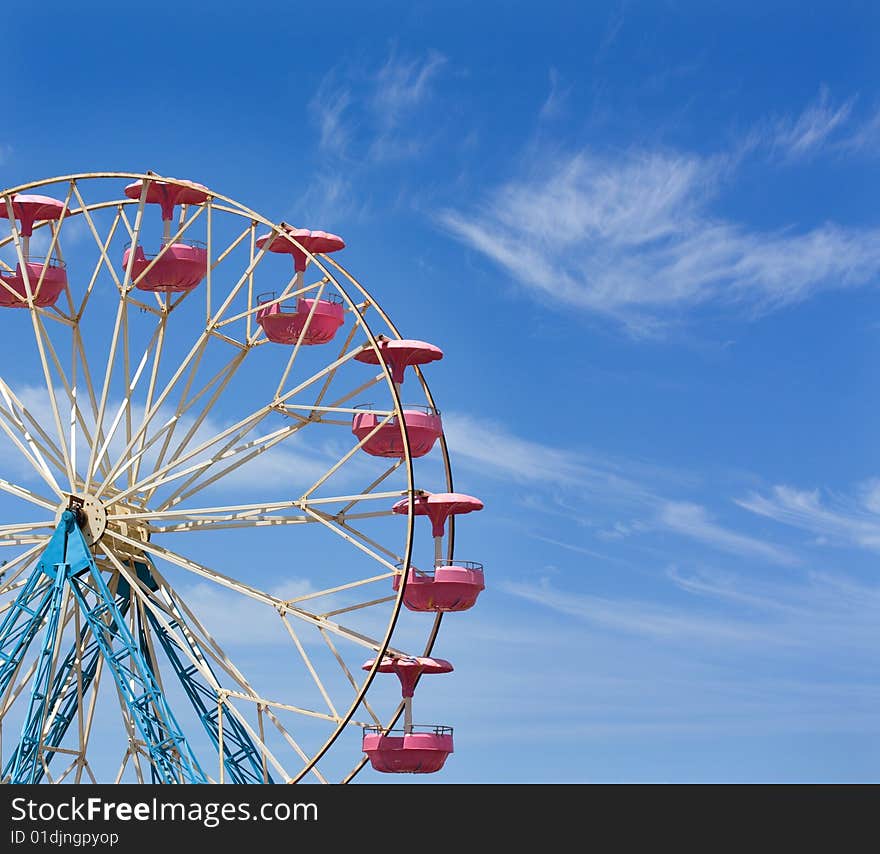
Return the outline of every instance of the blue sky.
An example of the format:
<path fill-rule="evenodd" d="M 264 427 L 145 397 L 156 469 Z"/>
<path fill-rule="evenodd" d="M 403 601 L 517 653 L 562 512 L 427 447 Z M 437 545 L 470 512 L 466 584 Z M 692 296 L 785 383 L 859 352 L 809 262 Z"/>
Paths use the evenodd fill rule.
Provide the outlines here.
<path fill-rule="evenodd" d="M 459 522 L 457 554 L 486 564 L 488 588 L 474 611 L 446 619 L 437 649 L 457 670 L 419 687 L 421 716 L 456 725 L 456 750 L 440 781 L 876 781 L 880 758 L 878 667 L 880 492 L 875 366 L 880 356 L 880 274 L 878 11 L 869 3 L 603 3 L 487 4 L 375 3 L 264 9 L 229 2 L 209 14 L 183 4 L 151 3 L 149 14 L 112 4 L 47 2 L 4 21 L 7 105 L 0 133 L 0 186 L 74 172 L 148 169 L 201 182 L 273 219 L 343 234 L 348 246 L 339 259 L 371 290 L 405 335 L 441 345 L 447 357 L 426 371 L 447 428 L 457 487 L 484 499 L 486 511 Z"/>

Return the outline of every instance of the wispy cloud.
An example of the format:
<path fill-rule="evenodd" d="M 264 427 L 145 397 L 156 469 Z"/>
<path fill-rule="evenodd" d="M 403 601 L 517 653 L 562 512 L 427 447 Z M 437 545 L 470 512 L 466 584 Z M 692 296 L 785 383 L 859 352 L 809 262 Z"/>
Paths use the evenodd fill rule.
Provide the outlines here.
<path fill-rule="evenodd" d="M 332 71 L 322 81 L 309 103 L 309 113 L 319 132 L 319 144 L 322 150 L 334 154 L 343 154 L 347 150 L 352 134 L 352 129 L 347 120 L 346 112 L 351 105 L 351 94 L 347 85 L 338 83 Z"/>
<path fill-rule="evenodd" d="M 841 140 L 840 146 L 844 151 L 864 154 L 876 157 L 880 148 L 880 108 L 877 108 L 867 119 L 855 127 L 850 134 Z"/>
<path fill-rule="evenodd" d="M 880 228 L 846 228 L 830 222 L 802 232 L 790 227 L 763 233 L 713 215 L 709 206 L 733 167 L 730 158 L 634 150 L 611 159 L 586 150 L 573 154 L 537 153 L 519 175 L 490 193 L 471 210 L 447 209 L 438 212 L 437 221 L 457 239 L 487 256 L 537 299 L 552 304 L 561 303 L 617 319 L 635 333 L 648 334 L 685 311 L 706 304 L 738 304 L 757 314 L 806 298 L 820 289 L 858 286 L 873 280 L 880 269 Z"/>
<path fill-rule="evenodd" d="M 860 486 L 855 497 L 833 496 L 825 503 L 819 490 L 802 490 L 786 485 L 775 485 L 768 495 L 753 493 L 737 502 L 740 506 L 757 514 L 811 533 L 835 545 L 853 545 L 880 552 L 880 487 L 877 480 L 870 480 Z"/>
<path fill-rule="evenodd" d="M 734 554 L 759 558 L 776 564 L 791 565 L 798 563 L 797 557 L 787 550 L 780 547 L 726 528 L 712 520 L 704 507 L 688 502 L 670 502 L 663 503 L 659 510 L 658 520 L 665 528 L 723 551 Z"/>
<path fill-rule="evenodd" d="M 621 465 L 591 457 L 579 452 L 550 446 L 519 437 L 488 421 L 460 414 L 448 413 L 444 415 L 444 427 L 451 450 L 455 457 L 489 475 L 522 483 L 530 482 L 562 486 L 575 486 L 586 491 L 599 490 L 604 494 L 635 501 L 646 501 L 652 497 L 651 490 L 624 472 Z"/>
<path fill-rule="evenodd" d="M 394 52 L 375 76 L 371 105 L 380 123 L 388 128 L 396 127 L 405 117 L 406 113 L 423 103 L 429 96 L 431 83 L 446 61 L 446 57 L 435 50 L 430 50 L 425 56 L 409 59 L 398 57 Z"/>
<path fill-rule="evenodd" d="M 613 599 L 559 590 L 546 583 L 501 582 L 502 589 L 507 593 L 602 628 L 643 636 L 674 640 L 692 639 L 709 640 L 729 640 L 759 642 L 769 640 L 769 634 L 760 627 L 714 616 L 702 616 L 682 608 L 674 608 L 650 602 L 617 598 Z"/>
<path fill-rule="evenodd" d="M 359 67 L 337 67 L 326 73 L 309 105 L 310 118 L 318 130 L 321 154 L 333 158 L 350 158 L 359 163 L 387 161 L 411 156 L 421 151 L 425 135 L 411 126 L 410 119 L 431 97 L 435 80 L 447 60 L 445 56 L 433 49 L 420 56 L 403 56 L 394 49 L 379 69 Z"/>
<path fill-rule="evenodd" d="M 666 576 L 682 590 L 700 597 L 721 601 L 759 611 L 776 612 L 793 617 L 801 618 L 816 625 L 824 624 L 830 621 L 865 626 L 873 625 L 880 610 L 880 587 L 839 576 L 813 571 L 807 573 L 804 582 L 795 584 L 751 578 L 747 582 L 732 573 L 702 570 L 685 574 L 676 567 L 670 567 Z"/>
<path fill-rule="evenodd" d="M 778 119 L 772 129 L 770 146 L 783 152 L 785 156 L 793 159 L 805 157 L 814 153 L 827 144 L 834 134 L 840 130 L 850 117 L 856 98 L 852 97 L 844 102 L 837 104 L 833 103 L 828 88 L 823 86 L 814 102 L 807 106 L 796 119 Z"/>
<path fill-rule="evenodd" d="M 873 636 L 880 611 L 880 587 L 844 577 L 832 576 L 826 573 L 809 572 L 803 582 L 770 581 L 726 573 L 697 570 L 686 574 L 672 566 L 666 574 L 674 589 L 658 592 L 659 601 L 601 597 L 557 588 L 545 578 L 537 582 L 501 582 L 502 589 L 510 594 L 598 627 L 665 641 L 694 640 L 743 643 L 770 642 L 786 647 L 815 645 L 821 637 L 834 638 L 834 650 L 839 653 L 843 648 L 863 649 L 867 639 Z"/>
<path fill-rule="evenodd" d="M 549 71 L 549 78 L 550 90 L 539 112 L 539 118 L 543 120 L 551 120 L 559 118 L 564 114 L 566 105 L 571 89 L 562 84 L 558 70 L 552 66 Z"/>
<path fill-rule="evenodd" d="M 785 548 L 727 527 L 713 518 L 704 506 L 688 501 L 670 500 L 666 494 L 696 485 L 685 475 L 633 461 L 617 460 L 576 450 L 555 447 L 519 437 L 490 421 L 448 412 L 444 417 L 444 425 L 451 452 L 457 463 L 478 470 L 482 475 L 539 489 L 540 499 L 531 494 L 524 500 L 528 506 L 545 514 L 561 515 L 590 530 L 603 542 L 645 536 L 659 532 L 672 532 L 720 551 L 785 566 L 798 564 L 798 557 Z M 569 550 L 599 556 L 603 554 L 583 544 L 563 542 L 534 531 L 531 535 Z M 613 517 L 621 513 L 637 516 L 625 523 Z"/>
<path fill-rule="evenodd" d="M 624 24 L 627 8 L 627 2 L 620 2 L 612 11 L 608 19 L 598 48 L 593 61 L 597 64 L 603 62 L 608 56 L 617 40 L 619 34 Z"/>

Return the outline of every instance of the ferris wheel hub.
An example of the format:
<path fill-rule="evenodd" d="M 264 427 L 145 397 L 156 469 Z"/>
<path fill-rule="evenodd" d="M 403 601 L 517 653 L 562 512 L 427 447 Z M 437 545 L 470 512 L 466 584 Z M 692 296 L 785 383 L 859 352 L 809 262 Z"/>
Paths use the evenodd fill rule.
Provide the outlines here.
<path fill-rule="evenodd" d="M 139 518 L 128 520 L 122 517 L 138 512 L 142 509 L 124 502 L 116 502 L 112 495 L 103 500 L 87 493 L 69 494 L 66 501 L 57 508 L 55 521 L 57 525 L 66 509 L 75 512 L 77 523 L 88 545 L 92 546 L 99 542 L 109 530 L 130 538 L 147 542 L 150 538 L 149 524 L 144 520 Z"/>
<path fill-rule="evenodd" d="M 98 542 L 105 532 L 107 527 L 107 512 L 102 502 L 93 496 L 85 494 L 71 494 L 66 502 L 59 507 L 56 517 L 56 525 L 67 509 L 73 511 L 76 517 L 77 524 L 81 530 L 88 545 L 91 546 Z"/>

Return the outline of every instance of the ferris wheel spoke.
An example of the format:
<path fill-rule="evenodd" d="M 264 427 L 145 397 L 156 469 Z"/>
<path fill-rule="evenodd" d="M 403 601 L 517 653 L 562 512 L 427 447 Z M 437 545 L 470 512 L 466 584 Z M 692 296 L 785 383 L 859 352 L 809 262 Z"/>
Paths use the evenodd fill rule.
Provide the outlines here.
<path fill-rule="evenodd" d="M 107 534 L 114 539 L 131 547 L 167 561 L 221 586 L 270 605 L 281 613 L 289 614 L 315 626 L 323 626 L 328 630 L 375 652 L 382 649 L 382 643 L 372 638 L 344 627 L 299 608 L 292 607 L 279 598 L 233 578 L 151 542 L 140 542 L 108 528 Z"/>
<path fill-rule="evenodd" d="M 43 548 L 43 542 L 33 546 L 5 563 L 0 571 L 0 596 L 9 592 L 20 577 L 30 566 L 33 560 Z"/>
<path fill-rule="evenodd" d="M 0 547 L 9 547 L 27 545 L 41 545 L 46 542 L 55 526 L 55 520 L 39 523 L 25 523 L 0 526 Z M 47 531 L 42 534 L 36 533 L 42 529 Z"/>
<path fill-rule="evenodd" d="M 74 487 L 75 477 L 67 449 L 64 428 L 63 430 L 50 368 L 46 356 L 45 342 L 38 313 L 33 310 L 29 312 L 50 406 L 56 429 L 59 449 L 72 491 Z M 15 215 L 11 196 L 7 196 L 5 200 L 6 210 L 19 263 L 22 272 L 29 307 L 34 308 L 34 290 L 29 279 L 27 260 L 29 253 L 23 246 Z M 72 190 L 72 186 L 62 206 L 61 219 L 66 215 Z M 36 285 L 39 289 L 47 267 L 45 266 Z M 52 244 L 57 240 L 57 233 L 53 235 Z"/>
<path fill-rule="evenodd" d="M 123 324 L 123 318 L 127 312 L 127 293 L 131 285 L 131 278 L 136 252 L 130 251 L 122 282 L 118 285 L 119 291 L 119 300 L 113 330 L 110 341 L 109 352 L 96 420 L 96 433 L 102 435 L 104 419 L 116 357 L 116 353 Z M 137 245 L 139 238 L 150 180 L 144 180 L 142 185 L 135 218 L 135 223 L 131 235 L 133 248 Z M 97 443 L 93 443 L 90 454 L 85 476 L 84 492 L 88 492 L 93 477 L 96 472 L 96 461 Z M 114 282 L 117 280 L 114 272 Z"/>
<path fill-rule="evenodd" d="M 151 407 L 161 358 L 166 338 L 167 316 L 163 315 L 159 324 L 158 335 L 146 398 L 145 406 L 147 410 Z M 137 480 L 142 460 L 139 456 L 131 470 L 129 485 Z M 140 440 L 138 450 L 143 451 L 147 435 L 143 435 Z M 131 429 L 127 435 L 130 442 L 131 436 Z"/>
<path fill-rule="evenodd" d="M 73 360 L 74 369 L 72 373 L 76 373 L 76 366 L 81 367 L 82 371 L 81 375 L 85 383 L 94 431 L 93 436 L 77 402 L 78 422 L 83 432 L 83 437 L 90 447 L 103 441 L 103 433 L 98 424 L 98 402 L 92 377 L 85 351 L 81 333 L 77 325 L 73 330 L 74 348 Z M 105 460 L 101 465 L 102 471 L 106 471 L 107 464 Z"/>
<path fill-rule="evenodd" d="M 75 477 L 77 476 L 76 457 L 76 432 L 75 427 L 78 422 L 87 441 L 91 440 L 87 427 L 79 414 L 76 397 L 75 371 L 76 367 L 75 352 L 72 364 L 72 372 L 73 382 L 69 381 L 50 337 L 41 322 L 39 322 L 48 351 L 68 399 L 70 411 L 70 441 L 69 445 L 70 451 L 70 465 Z M 41 436 L 45 441 L 49 441 L 48 437 L 42 429 L 38 428 Z M 56 455 L 60 458 L 61 452 L 57 451 Z M 63 463 L 58 467 L 64 469 Z"/>
<path fill-rule="evenodd" d="M 175 467 L 197 456 L 228 437 L 232 437 L 221 453 L 228 451 L 234 444 L 274 411 L 278 411 L 279 405 L 309 387 L 352 358 L 360 351 L 360 346 L 344 354 L 333 363 L 301 382 L 293 389 L 283 395 L 281 399 L 258 409 L 231 426 L 202 442 L 196 447 L 186 451 L 181 447 L 164 466 L 157 467 L 150 477 L 157 481 Z M 154 490 L 148 479 L 144 479 L 134 487 L 150 489 L 150 495 Z M 337 404 L 358 393 L 361 389 L 356 389 Z M 283 439 L 292 434 L 295 430 L 285 431 Z M 296 429 L 305 425 L 309 421 L 300 421 Z M 190 484 L 186 482 L 179 491 L 185 490 Z M 159 509 L 163 509 L 168 504 L 168 499 Z M 201 469 L 193 469 L 198 473 Z"/>
<path fill-rule="evenodd" d="M 90 211 L 79 190 L 77 183 L 73 181 L 73 189 L 80 205 L 80 210 L 91 234 L 97 246 L 99 256 L 83 295 L 83 298 L 75 315 L 78 318 L 82 317 L 102 269 L 106 269 L 118 287 L 120 284 L 114 267 L 108 255 L 108 250 L 118 227 L 122 213 L 122 207 L 117 207 L 116 213 L 106 237 L 102 240 L 99 235 Z"/>
<path fill-rule="evenodd" d="M 187 657 L 209 680 L 218 696 L 218 704 L 230 710 L 260 748 L 265 773 L 265 762 L 269 760 L 286 781 L 291 777 L 266 744 L 262 724 L 262 715 L 264 710 L 284 738 L 305 762 L 309 757 L 272 712 L 272 707 L 282 709 L 306 716 L 335 722 L 338 718 L 265 698 L 257 694 L 226 653 L 152 564 L 152 572 L 165 602 L 158 601 L 137 577 L 132 576 L 117 558 L 113 561 L 126 576 L 139 598 L 142 605 L 150 610 L 166 631 L 176 636 L 175 630 L 167 617 L 172 618 L 182 631 L 200 635 L 200 640 L 196 641 L 196 647 L 206 651 L 217 665 L 239 685 L 240 691 L 223 688 L 205 663 L 192 653 L 191 644 L 182 643 L 178 637 L 179 645 Z M 233 704 L 224 703 L 230 697 L 246 700 L 256 704 L 260 721 L 259 733 L 255 731 L 248 721 Z M 327 782 L 318 771 L 314 771 L 321 782 Z"/>
<path fill-rule="evenodd" d="M 123 340 L 125 381 L 125 393 L 118 407 L 115 415 L 103 439 L 103 443 L 95 459 L 98 466 L 105 459 L 112 441 L 118 429 L 124 415 L 126 419 L 126 441 L 130 443 L 132 430 L 131 419 L 132 399 L 149 359 L 155 348 L 154 363 L 157 367 L 157 361 L 160 354 L 159 343 L 164 340 L 165 318 L 163 317 L 157 325 L 149 342 L 146 347 L 132 377 L 130 373 L 130 369 L 127 313 L 123 313 Z"/>
<path fill-rule="evenodd" d="M 60 492 L 55 476 L 47 463 L 47 459 L 60 470 L 64 471 L 64 463 L 53 442 L 44 433 L 36 420 L 29 413 L 25 414 L 20 403 L 16 406 L 13 402 L 11 389 L 0 379 L 0 391 L 9 409 L 0 407 L 0 427 L 37 471 L 50 487 Z M 25 449 L 20 439 L 27 443 L 28 449 Z M 33 428 L 33 432 L 28 428 L 29 423 Z"/>
<path fill-rule="evenodd" d="M 331 652 L 356 695 L 360 692 L 360 687 L 331 638 L 324 629 L 319 628 L 319 633 Z M 381 726 L 380 719 L 375 712 L 365 695 L 362 702 L 366 710 L 372 719 L 374 725 Z"/>
<path fill-rule="evenodd" d="M 367 585 L 372 584 L 386 580 L 392 577 L 395 573 L 387 572 L 372 577 L 361 579 L 332 587 L 304 594 L 285 601 L 286 605 L 297 605 L 303 602 L 313 600 L 322 597 L 333 595 Z"/>
<path fill-rule="evenodd" d="M 147 530 L 152 534 L 164 534 L 203 531 L 210 531 L 249 528 L 273 527 L 306 524 L 313 524 L 317 520 L 307 515 L 264 515 L 252 516 L 224 521 L 220 520 L 216 517 L 208 518 L 193 519 L 170 525 L 160 525 L 150 524 Z M 363 519 L 389 516 L 391 511 L 382 511 L 378 512 L 356 514 L 347 518 Z"/>
<path fill-rule="evenodd" d="M 200 358 L 212 335 L 213 325 L 222 315 L 245 284 L 256 265 L 261 261 L 265 253 L 265 247 L 259 253 L 229 292 L 225 300 L 199 337 L 188 354 L 183 360 L 149 409 L 145 413 L 143 421 L 126 446 L 119 458 L 123 463 L 127 460 L 135 445 L 147 431 L 151 422 L 195 358 Z"/>
<path fill-rule="evenodd" d="M 322 696 L 335 720 L 341 720 L 340 716 L 333 703 L 311 660 L 293 627 L 285 614 L 281 614 L 281 618 L 285 628 L 291 638 L 311 677 Z"/>
<path fill-rule="evenodd" d="M 171 509 L 107 515 L 108 521 L 148 521 L 150 533 L 167 533 L 208 528 L 213 530 L 222 528 L 313 523 L 317 521 L 314 517 L 306 515 L 279 515 L 279 511 L 301 508 L 305 506 L 319 506 L 346 501 L 350 503 L 352 498 L 358 500 L 398 498 L 407 491 L 396 490 L 372 495 L 352 496 L 336 496 L 313 499 L 300 499 L 239 505 L 230 505 L 185 509 Z M 325 518 L 342 521 L 383 517 L 392 515 L 393 510 L 389 508 L 381 510 L 361 512 L 353 514 L 341 511 L 323 514 Z M 156 524 L 162 520 L 176 523 L 171 525 Z"/>
<path fill-rule="evenodd" d="M 155 510 L 127 513 L 112 513 L 107 516 L 108 521 L 173 520 L 181 519 L 188 521 L 227 521 L 246 520 L 285 510 L 298 509 L 305 506 L 318 507 L 337 503 L 348 502 L 342 510 L 327 514 L 328 518 L 344 518 L 348 508 L 361 501 L 397 499 L 408 494 L 406 490 L 392 490 L 383 492 L 313 498 L 231 505 Z M 389 509 L 369 514 L 369 517 L 390 515 L 393 511 Z M 365 513 L 361 518 L 369 518 Z"/>
<path fill-rule="evenodd" d="M 348 542 L 381 564 L 392 572 L 396 571 L 396 566 L 388 561 L 367 545 L 351 534 L 335 526 L 329 518 L 315 511 L 308 507 L 304 507 L 305 512 L 320 522 L 335 534 Z M 397 558 L 398 562 L 402 559 L 399 556 L 389 553 L 393 557 Z M 388 551 L 381 547 L 383 551 Z"/>
<path fill-rule="evenodd" d="M 203 488 L 227 473 L 274 446 L 301 428 L 300 424 L 289 427 L 280 428 L 244 443 L 235 447 L 231 446 L 236 437 L 207 459 L 193 464 L 184 469 L 169 474 L 180 462 L 173 462 L 116 496 L 117 500 L 150 487 L 154 492 L 156 488 L 188 476 L 189 478 L 174 496 L 165 500 L 157 509 L 163 509 L 175 501 L 183 500 L 175 497 L 183 489 L 192 482 L 203 472 L 220 461 L 236 460 L 198 487 Z M 199 490 L 195 489 L 188 493 L 184 493 L 183 498 Z"/>
<path fill-rule="evenodd" d="M 0 417 L 0 427 L 18 449 L 22 456 L 45 482 L 48 487 L 61 499 L 64 495 L 54 475 L 33 441 L 29 443 L 33 454 L 29 451 L 9 427 L 4 419 Z M 43 498 L 25 487 L 12 484 L 5 480 L 0 479 L 0 489 L 44 507 L 58 507 L 58 502 L 47 498 Z"/>
<path fill-rule="evenodd" d="M 20 533 L 27 532 L 44 528 L 54 528 L 56 524 L 54 520 L 48 520 L 41 522 L 37 522 L 17 523 L 0 525 L 0 537 L 12 533 Z"/>
<path fill-rule="evenodd" d="M 177 459 L 193 438 L 212 409 L 220 396 L 234 376 L 247 354 L 247 350 L 242 350 L 234 356 L 220 371 L 215 374 L 201 390 L 184 404 L 183 402 L 187 393 L 185 388 L 177 413 L 181 416 L 196 404 L 212 387 L 216 386 L 210 397 L 193 421 L 184 437 L 179 443 L 171 455 L 172 460 Z M 159 453 L 155 466 L 157 468 L 162 466 L 175 429 L 180 422 L 180 417 L 177 417 L 168 432 Z M 145 500 L 149 501 L 155 490 L 147 490 Z"/>

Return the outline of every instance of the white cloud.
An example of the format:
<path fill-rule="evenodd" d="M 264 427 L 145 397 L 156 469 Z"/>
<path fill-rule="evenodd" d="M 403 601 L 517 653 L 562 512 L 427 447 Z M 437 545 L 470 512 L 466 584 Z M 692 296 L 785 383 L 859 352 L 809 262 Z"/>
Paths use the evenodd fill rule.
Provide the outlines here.
<path fill-rule="evenodd" d="M 752 578 L 747 582 L 732 573 L 703 570 L 686 575 L 672 566 L 667 572 L 667 577 L 680 589 L 700 597 L 718 600 L 737 606 L 745 606 L 754 611 L 776 612 L 817 627 L 831 623 L 853 627 L 874 627 L 880 607 L 880 588 L 843 577 L 815 571 L 808 572 L 803 583 L 789 584 Z"/>
<path fill-rule="evenodd" d="M 815 152 L 828 143 L 833 134 L 841 129 L 850 117 L 855 100 L 854 96 L 838 106 L 832 103 L 828 89 L 823 86 L 814 102 L 809 105 L 795 120 L 780 120 L 776 122 L 772 132 L 771 143 L 772 147 L 783 151 L 786 156 L 792 158 L 802 158 Z"/>
<path fill-rule="evenodd" d="M 832 496 L 830 504 L 824 503 L 819 490 L 801 490 L 785 485 L 775 485 L 767 496 L 753 493 L 735 503 L 757 514 L 820 536 L 835 544 L 854 545 L 874 551 L 880 551 L 880 487 L 877 480 L 870 480 L 860 486 L 856 498 L 843 498 Z"/>
<path fill-rule="evenodd" d="M 444 413 L 444 429 L 454 458 L 476 467 L 489 475 L 522 483 L 532 482 L 602 491 L 603 496 L 611 494 L 626 500 L 646 501 L 652 498 L 651 491 L 624 472 L 623 467 L 605 460 L 594 459 L 575 451 L 557 448 L 518 437 L 488 421 L 454 413 Z"/>
<path fill-rule="evenodd" d="M 430 84 L 440 69 L 446 62 L 446 57 L 434 50 L 430 50 L 425 56 L 408 60 L 399 58 L 393 53 L 375 76 L 375 88 L 371 102 L 380 123 L 386 127 L 393 127 L 398 125 L 405 113 L 421 104 L 430 95 Z"/>
<path fill-rule="evenodd" d="M 493 422 L 464 415 L 445 413 L 444 426 L 452 457 L 456 463 L 475 468 L 483 475 L 518 484 L 529 484 L 531 491 L 524 501 L 530 509 L 565 517 L 592 529 L 596 537 L 605 542 L 665 531 L 671 531 L 720 551 L 780 565 L 796 565 L 800 560 L 787 549 L 726 527 L 711 518 L 705 507 L 691 502 L 670 500 L 661 493 L 674 487 L 694 486 L 685 475 L 630 461 L 617 461 L 568 449 L 557 448 L 515 436 Z M 599 557 L 605 556 L 583 544 L 565 542 L 533 531 L 530 536 L 555 544 L 562 548 Z M 640 517 L 624 522 L 608 518 L 608 513 L 631 512 Z M 568 502 L 555 493 L 578 497 Z"/>
<path fill-rule="evenodd" d="M 842 140 L 839 146 L 846 151 L 856 152 L 874 156 L 880 151 L 880 107 L 868 119 L 853 129 L 852 133 Z"/>
<path fill-rule="evenodd" d="M 558 590 L 547 583 L 538 584 L 514 582 L 501 582 L 502 589 L 510 594 L 588 623 L 600 628 L 670 640 L 727 640 L 761 642 L 769 639 L 769 634 L 759 627 L 727 618 L 697 615 L 682 608 L 674 608 L 643 601 L 606 598 Z"/>
<path fill-rule="evenodd" d="M 319 130 L 319 143 L 322 150 L 338 154 L 344 153 L 349 145 L 352 131 L 347 122 L 345 114 L 351 104 L 351 94 L 346 86 L 337 85 L 333 73 L 324 78 L 309 103 L 308 107 L 309 113 Z"/>
<path fill-rule="evenodd" d="M 756 557 L 776 564 L 793 565 L 799 561 L 795 556 L 783 548 L 725 528 L 712 520 L 704 507 L 692 503 L 668 501 L 662 504 L 658 513 L 658 522 L 668 529 L 726 552 L 748 557 Z"/>
<path fill-rule="evenodd" d="M 386 61 L 378 70 L 360 67 L 332 69 L 323 79 L 309 105 L 311 119 L 318 129 L 321 152 L 331 159 L 353 159 L 352 150 L 357 149 L 356 163 L 388 161 L 412 156 L 422 151 L 424 135 L 413 130 L 408 121 L 415 112 L 429 100 L 435 79 L 447 60 L 437 51 L 431 50 L 420 56 L 400 56 L 393 50 Z"/>
<path fill-rule="evenodd" d="M 557 69 L 551 67 L 549 71 L 549 78 L 550 90 L 539 112 L 539 118 L 543 120 L 551 120 L 559 118 L 564 114 L 566 104 L 572 88 L 562 86 L 559 73 Z"/>
<path fill-rule="evenodd" d="M 825 638 L 834 640 L 826 651 L 863 650 L 873 636 L 880 611 L 880 587 L 819 572 L 809 572 L 803 582 L 768 581 L 747 576 L 701 570 L 686 574 L 674 567 L 665 574 L 679 594 L 687 594 L 687 599 L 664 597 L 664 602 L 605 597 L 554 588 L 545 577 L 539 583 L 501 582 L 502 589 L 510 594 L 600 628 L 653 638 L 659 641 L 689 641 L 748 643 L 774 643 L 783 647 L 814 646 Z"/>
<path fill-rule="evenodd" d="M 739 304 L 758 314 L 806 298 L 819 289 L 865 285 L 880 272 L 880 228 L 857 229 L 826 223 L 803 232 L 789 228 L 763 233 L 713 215 L 708 207 L 731 166 L 730 159 L 661 152 L 629 152 L 613 158 L 585 151 L 572 154 L 536 153 L 526 169 L 490 194 L 472 210 L 446 209 L 436 218 L 454 237 L 490 258 L 537 299 L 553 305 L 565 304 L 619 320 L 635 333 L 648 334 L 681 312 L 705 304 Z"/>

